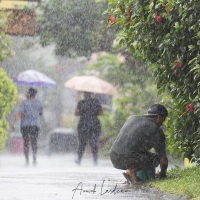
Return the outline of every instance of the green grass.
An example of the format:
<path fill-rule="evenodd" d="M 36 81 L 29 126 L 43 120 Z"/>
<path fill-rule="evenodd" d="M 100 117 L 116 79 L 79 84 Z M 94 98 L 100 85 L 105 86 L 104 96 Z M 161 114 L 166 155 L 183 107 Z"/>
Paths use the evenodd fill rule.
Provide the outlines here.
<path fill-rule="evenodd" d="M 179 167 L 176 167 L 168 171 L 166 180 L 165 178 L 160 180 L 156 179 L 155 181 L 149 182 L 150 186 L 161 191 L 174 194 L 181 195 L 185 196 L 193 200 L 200 200 L 200 168 L 196 167 L 192 167 L 183 169 Z"/>

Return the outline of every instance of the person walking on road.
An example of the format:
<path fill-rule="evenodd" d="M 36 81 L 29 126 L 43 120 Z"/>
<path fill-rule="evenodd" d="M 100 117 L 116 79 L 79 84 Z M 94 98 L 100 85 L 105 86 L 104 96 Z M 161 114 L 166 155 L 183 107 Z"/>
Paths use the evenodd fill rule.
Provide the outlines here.
<path fill-rule="evenodd" d="M 163 105 L 157 104 L 153 104 L 149 109 L 147 114 L 143 116 L 132 116 L 125 122 L 111 148 L 110 153 L 110 158 L 112 163 L 115 168 L 119 169 L 126 170 L 123 174 L 129 183 L 133 184 L 139 182 L 140 180 L 137 174 L 138 171 L 145 170 L 154 169 L 160 164 L 161 171 L 160 172 L 160 178 L 165 178 L 168 166 L 168 159 L 166 155 L 165 136 L 161 128 L 162 125 L 168 115 L 168 111 Z M 154 149 L 156 153 L 153 153 L 149 150 Z"/>
<path fill-rule="evenodd" d="M 98 120 L 98 116 L 102 114 L 103 110 L 101 105 L 97 99 L 93 98 L 92 97 L 92 93 L 88 92 L 84 92 L 84 99 L 79 101 L 76 108 L 75 113 L 76 116 L 80 116 L 77 129 L 78 131 L 78 138 L 79 142 L 78 151 L 78 158 L 75 162 L 80 165 L 83 154 L 88 141 L 89 141 L 90 148 L 91 146 L 93 156 L 94 164 L 95 165 L 97 164 L 98 154 L 98 142 L 99 136 L 101 132 L 101 124 L 99 118 Z"/>
<path fill-rule="evenodd" d="M 26 161 L 26 165 L 29 165 L 29 143 L 31 143 L 32 150 L 33 156 L 33 165 L 36 165 L 37 159 L 36 161 L 37 149 L 38 149 L 37 144 L 38 136 L 40 128 L 40 116 L 42 115 L 43 111 L 42 105 L 40 101 L 34 98 L 36 97 L 37 91 L 35 88 L 29 88 L 27 93 L 26 95 L 27 99 L 21 102 L 20 106 L 19 111 L 16 115 L 13 123 L 12 128 L 15 129 L 15 126 L 18 120 L 21 119 L 21 123 L 20 128 L 21 126 L 21 131 L 24 143 L 24 152 Z"/>

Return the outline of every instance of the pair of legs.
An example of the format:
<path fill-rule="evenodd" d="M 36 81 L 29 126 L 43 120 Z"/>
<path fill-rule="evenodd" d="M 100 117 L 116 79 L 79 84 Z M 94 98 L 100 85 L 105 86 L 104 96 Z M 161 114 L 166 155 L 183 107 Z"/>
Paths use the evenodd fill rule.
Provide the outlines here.
<path fill-rule="evenodd" d="M 94 162 L 95 166 L 97 164 L 98 154 L 98 143 L 99 135 L 98 133 L 85 131 L 86 132 L 80 132 L 78 137 L 79 141 L 78 152 L 78 158 L 77 163 L 80 164 L 81 162 L 82 157 L 86 147 L 87 143 L 88 143 L 88 141 L 91 148 Z"/>
<path fill-rule="evenodd" d="M 160 161 L 159 156 L 153 153 L 149 152 L 144 152 L 146 153 L 140 153 L 140 160 L 136 159 L 136 163 L 133 164 L 134 167 L 134 164 L 138 167 L 134 168 L 131 167 L 126 170 L 126 174 L 128 174 L 132 183 L 136 183 L 140 180 L 151 180 L 155 178 L 155 169 L 160 163 Z M 140 172 L 140 175 L 137 173 Z"/>
<path fill-rule="evenodd" d="M 39 129 L 39 127 L 35 126 L 23 126 L 25 127 L 21 127 L 22 136 L 24 141 L 24 153 L 26 161 L 27 166 L 29 163 L 29 146 L 30 146 L 29 144 L 31 143 L 32 150 L 33 156 L 33 162 L 34 166 L 36 164 L 36 160 L 37 150 L 38 149 L 37 144 Z"/>
<path fill-rule="evenodd" d="M 110 158 L 112 163 L 115 168 L 126 170 L 125 176 L 127 175 L 132 183 L 136 183 L 139 181 L 137 176 L 136 173 L 137 171 L 147 169 L 151 169 L 157 167 L 160 163 L 160 161 L 159 156 L 153 153 L 146 151 L 148 152 L 133 152 L 132 154 L 128 154 L 122 155 L 124 154 L 118 154 L 115 152 L 111 150 L 110 154 Z"/>

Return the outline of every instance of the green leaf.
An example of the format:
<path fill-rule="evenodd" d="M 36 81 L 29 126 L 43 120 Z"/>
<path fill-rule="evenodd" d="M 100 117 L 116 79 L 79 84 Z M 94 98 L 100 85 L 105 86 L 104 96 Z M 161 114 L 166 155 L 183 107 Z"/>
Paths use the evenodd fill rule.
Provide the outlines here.
<path fill-rule="evenodd" d="M 175 27 L 176 29 L 180 29 L 180 26 L 178 22 L 175 22 L 174 28 Z"/>
<path fill-rule="evenodd" d="M 189 50 L 193 50 L 195 47 L 195 45 L 188 45 Z"/>
<path fill-rule="evenodd" d="M 151 11 L 154 5 L 154 2 L 151 2 L 149 6 L 149 8 Z"/>

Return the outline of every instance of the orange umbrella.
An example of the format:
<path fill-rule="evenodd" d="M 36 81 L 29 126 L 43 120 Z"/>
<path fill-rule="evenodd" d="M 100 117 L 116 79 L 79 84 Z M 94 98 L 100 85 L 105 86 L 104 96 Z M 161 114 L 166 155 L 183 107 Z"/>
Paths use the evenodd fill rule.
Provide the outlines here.
<path fill-rule="evenodd" d="M 117 92 L 116 88 L 110 83 L 97 77 L 93 76 L 77 76 L 72 78 L 66 82 L 64 83 L 65 87 L 80 91 L 90 92 L 95 93 L 106 94 L 115 95 Z"/>

